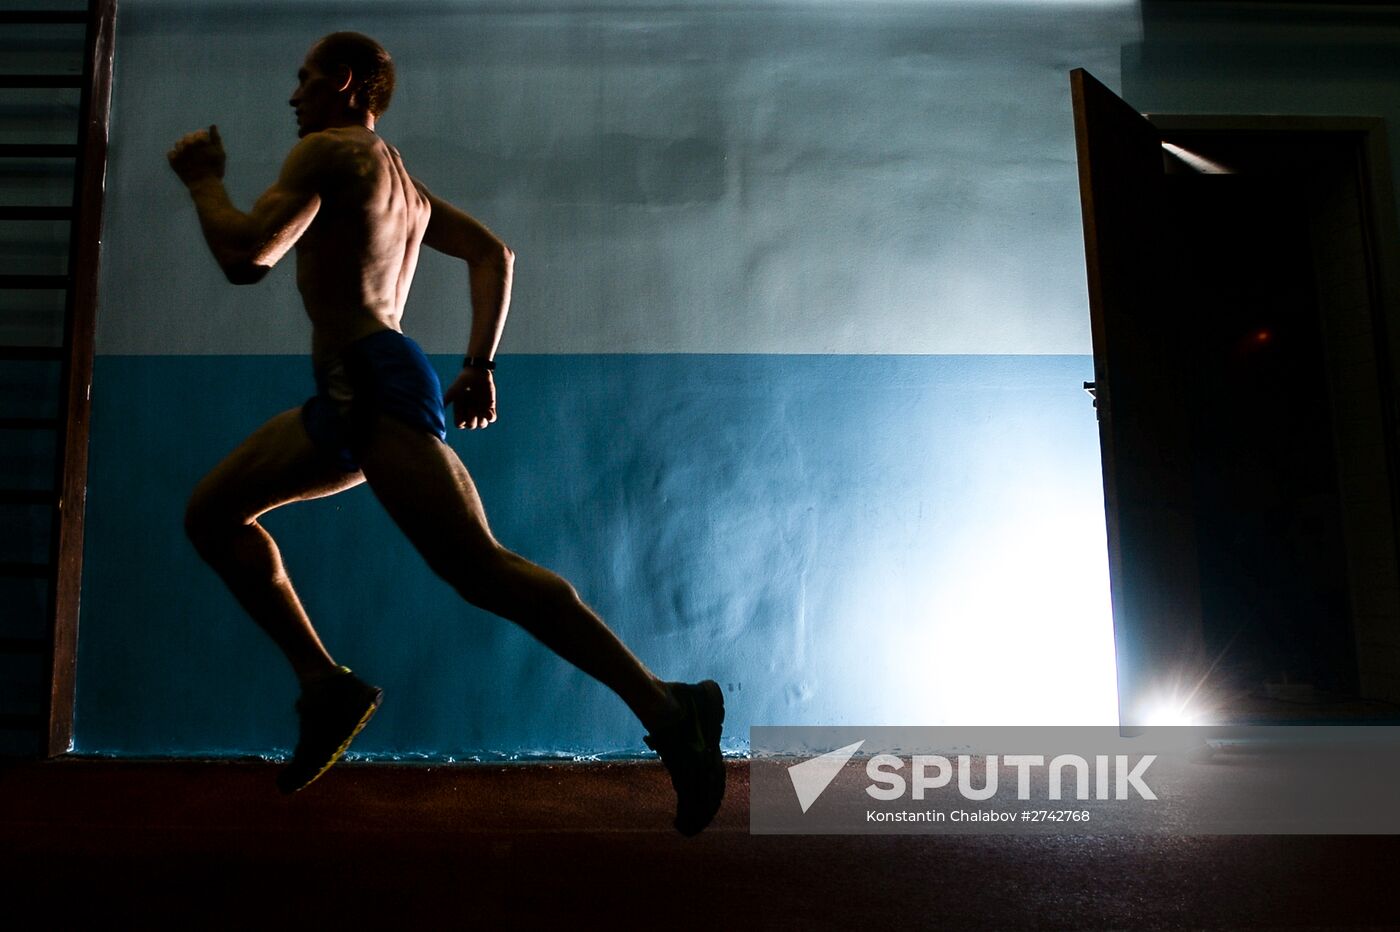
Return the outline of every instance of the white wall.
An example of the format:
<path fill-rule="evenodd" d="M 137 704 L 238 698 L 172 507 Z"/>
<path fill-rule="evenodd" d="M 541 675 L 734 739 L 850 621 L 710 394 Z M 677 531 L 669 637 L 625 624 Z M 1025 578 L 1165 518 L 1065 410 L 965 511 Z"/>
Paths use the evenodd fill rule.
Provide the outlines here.
<path fill-rule="evenodd" d="M 1138 37 L 1137 9 L 1128 3 L 659 4 L 607 5 L 453 4 L 375 14 L 313 4 L 176 6 L 127 0 L 120 18 L 101 352 L 130 354 L 301 353 L 307 336 L 288 275 L 249 290 L 228 289 L 213 275 L 181 188 L 163 164 L 163 151 L 184 131 L 218 122 L 230 153 L 229 187 L 245 206 L 269 183 L 295 138 L 288 98 L 301 57 L 316 36 L 352 27 L 376 35 L 397 58 L 401 87 L 380 128 L 429 187 L 480 216 L 518 251 L 516 310 L 503 347 L 505 352 L 1088 353 L 1089 339 L 1067 71 L 1081 65 L 1116 87 L 1120 47 Z M 459 352 L 465 340 L 465 276 L 448 262 L 429 262 L 419 277 L 406 326 L 433 352 Z"/>

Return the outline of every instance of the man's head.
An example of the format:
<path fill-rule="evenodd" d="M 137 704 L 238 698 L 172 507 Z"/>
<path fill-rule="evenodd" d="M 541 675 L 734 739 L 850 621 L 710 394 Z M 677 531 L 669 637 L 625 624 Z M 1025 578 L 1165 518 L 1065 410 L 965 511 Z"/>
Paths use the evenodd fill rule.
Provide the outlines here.
<path fill-rule="evenodd" d="M 369 126 L 387 109 L 394 87 L 395 76 L 392 59 L 380 44 L 367 36 L 353 32 L 337 32 L 324 37 L 311 48 L 298 74 L 299 84 L 289 103 L 296 108 L 301 135 L 338 125 L 359 122 L 367 115 Z"/>

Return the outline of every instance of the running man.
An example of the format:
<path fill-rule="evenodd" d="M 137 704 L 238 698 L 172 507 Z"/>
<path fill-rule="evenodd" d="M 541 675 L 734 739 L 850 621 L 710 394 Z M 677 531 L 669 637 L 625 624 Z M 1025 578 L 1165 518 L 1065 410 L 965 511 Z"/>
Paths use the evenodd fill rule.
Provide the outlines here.
<path fill-rule="evenodd" d="M 649 732 L 644 740 L 663 759 L 677 794 L 676 828 L 687 836 L 701 831 L 716 813 L 725 789 L 719 742 L 724 712 L 722 692 L 712 680 L 693 684 L 663 682 L 650 672 L 582 601 L 567 581 L 503 548 L 493 537 L 472 480 L 446 439 L 445 408 L 450 405 L 457 428 L 484 429 L 497 419 L 493 361 L 508 310 L 514 255 L 486 226 L 432 194 L 407 172 L 398 152 L 374 132 L 394 88 L 393 62 L 377 41 L 345 31 L 324 37 L 306 55 L 292 99 L 300 137 L 276 180 L 246 214 L 233 207 L 222 181 L 226 158 L 217 126 L 187 134 L 167 153 L 171 167 L 190 191 L 209 248 L 231 284 L 254 284 L 295 246 L 298 287 L 313 328 L 312 361 L 317 393 L 303 405 L 278 414 L 253 433 L 198 484 L 187 507 L 186 529 L 193 544 L 245 609 L 284 652 L 300 682 L 300 738 L 291 761 L 277 776 L 286 794 L 303 789 L 337 761 L 378 706 L 383 692 L 336 663 L 320 640 L 292 587 L 275 543 L 256 519 L 278 506 L 339 493 L 365 481 L 431 567 L 467 601 L 519 624 L 539 641 L 617 693 Z M 466 261 L 473 318 L 464 366 L 445 393 L 419 346 L 401 333 L 401 318 L 422 245 Z"/>

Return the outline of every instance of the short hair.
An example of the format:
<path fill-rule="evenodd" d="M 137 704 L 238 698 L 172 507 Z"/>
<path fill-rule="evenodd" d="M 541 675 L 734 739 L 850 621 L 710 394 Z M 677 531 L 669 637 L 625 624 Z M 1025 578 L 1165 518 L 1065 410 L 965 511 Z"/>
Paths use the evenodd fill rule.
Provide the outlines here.
<path fill-rule="evenodd" d="M 377 117 L 387 109 L 395 86 L 395 71 L 392 59 L 386 50 L 376 40 L 357 32 L 342 31 L 327 35 L 318 42 L 314 54 L 314 61 L 324 72 L 343 65 L 350 69 L 357 89 L 363 92 L 365 105 L 371 114 Z"/>

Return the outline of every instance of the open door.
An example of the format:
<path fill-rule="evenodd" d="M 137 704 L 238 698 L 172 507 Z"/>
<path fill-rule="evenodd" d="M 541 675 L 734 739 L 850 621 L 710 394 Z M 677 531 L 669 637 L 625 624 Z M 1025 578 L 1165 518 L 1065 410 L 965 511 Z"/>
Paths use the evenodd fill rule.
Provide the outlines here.
<path fill-rule="evenodd" d="M 1206 671 L 1194 509 L 1190 426 L 1176 359 L 1189 334 L 1175 313 L 1168 286 L 1172 238 L 1168 233 L 1162 148 L 1158 132 L 1146 119 L 1081 68 L 1071 78 L 1085 238 L 1095 374 L 1094 386 L 1100 433 L 1118 683 L 1120 726 L 1126 729 L 1161 721 L 1188 707 Z"/>

